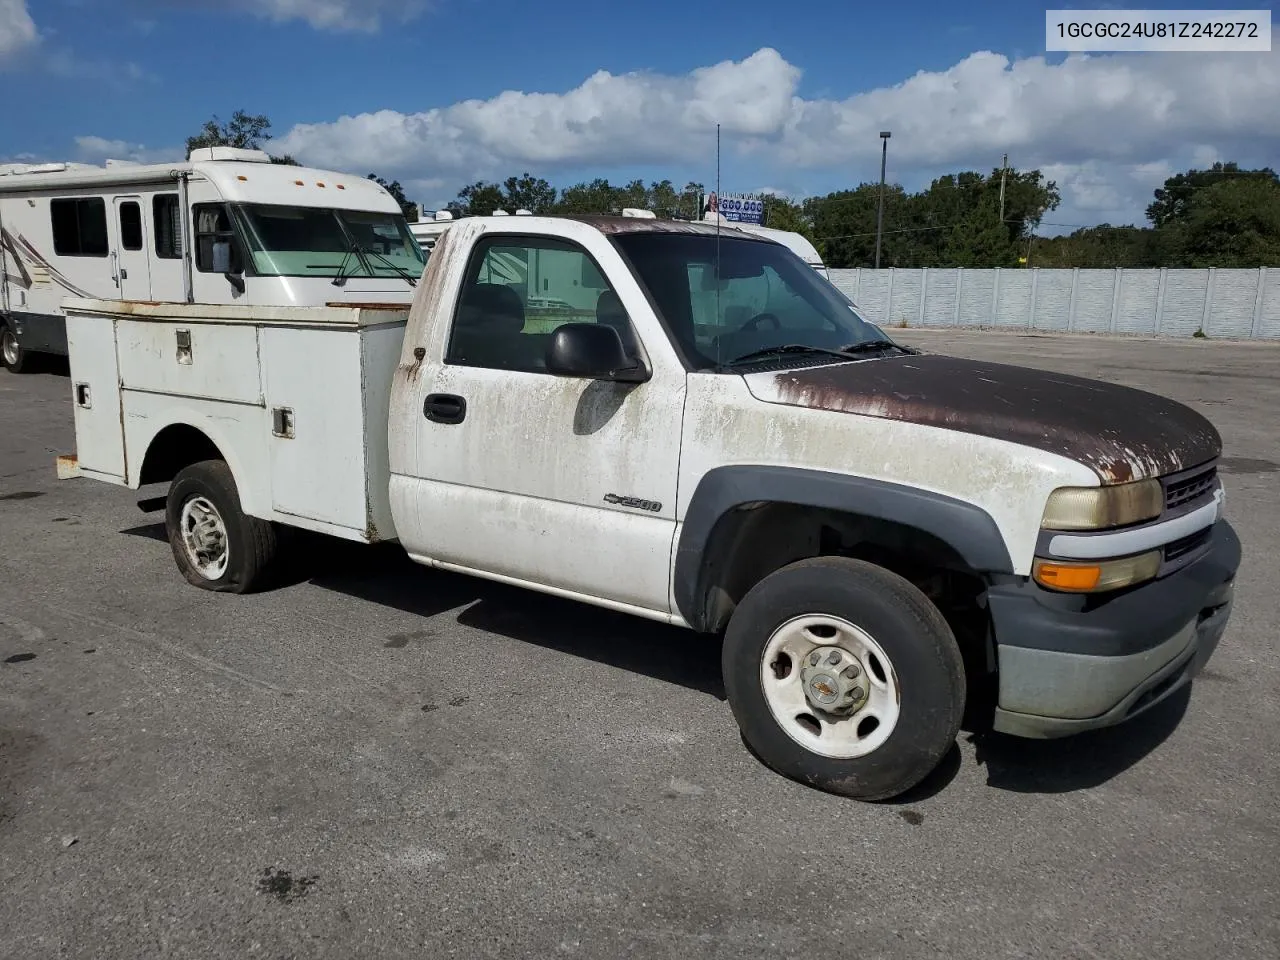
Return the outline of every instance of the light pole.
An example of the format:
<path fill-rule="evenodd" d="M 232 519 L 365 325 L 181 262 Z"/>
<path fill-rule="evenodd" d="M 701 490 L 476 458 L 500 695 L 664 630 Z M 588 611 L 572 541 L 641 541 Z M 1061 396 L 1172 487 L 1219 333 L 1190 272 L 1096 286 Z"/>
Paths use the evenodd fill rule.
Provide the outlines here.
<path fill-rule="evenodd" d="M 875 268 L 880 269 L 880 259 L 884 206 L 884 194 L 887 154 L 887 142 L 891 135 L 891 131 L 881 131 L 879 135 L 882 140 L 882 158 L 878 208 L 875 255 Z"/>

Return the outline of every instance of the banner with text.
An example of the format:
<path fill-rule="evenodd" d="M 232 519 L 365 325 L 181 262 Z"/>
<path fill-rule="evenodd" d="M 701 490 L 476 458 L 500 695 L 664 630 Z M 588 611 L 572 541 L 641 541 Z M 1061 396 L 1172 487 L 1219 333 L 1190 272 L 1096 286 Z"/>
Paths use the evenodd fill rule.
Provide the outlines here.
<path fill-rule="evenodd" d="M 704 196 L 702 207 L 703 215 L 717 212 L 730 222 L 745 223 L 762 225 L 764 217 L 764 198 L 754 195 L 718 195 L 713 192 Z"/>

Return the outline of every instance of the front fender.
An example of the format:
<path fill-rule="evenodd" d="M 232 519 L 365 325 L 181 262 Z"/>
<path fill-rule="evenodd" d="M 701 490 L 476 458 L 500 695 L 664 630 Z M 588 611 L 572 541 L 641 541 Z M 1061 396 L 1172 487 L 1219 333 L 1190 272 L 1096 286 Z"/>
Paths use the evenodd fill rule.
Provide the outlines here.
<path fill-rule="evenodd" d="M 710 629 L 708 592 L 713 573 L 713 541 L 717 525 L 730 511 L 747 504 L 765 502 L 828 509 L 916 528 L 947 544 L 975 572 L 986 574 L 1012 574 L 1014 566 L 996 521 L 979 506 L 940 494 L 888 482 L 822 471 L 775 466 L 739 465 L 711 469 L 700 480 L 682 522 L 673 570 L 673 598 L 680 614 L 694 629 Z"/>

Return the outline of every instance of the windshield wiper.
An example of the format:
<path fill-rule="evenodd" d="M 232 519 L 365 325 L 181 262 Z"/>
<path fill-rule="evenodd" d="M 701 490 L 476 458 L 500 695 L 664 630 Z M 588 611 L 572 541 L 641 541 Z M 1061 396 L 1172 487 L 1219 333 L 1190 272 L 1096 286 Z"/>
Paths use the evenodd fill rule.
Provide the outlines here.
<path fill-rule="evenodd" d="M 846 351 L 800 344 L 785 344 L 752 351 L 726 362 L 723 366 L 732 367 L 777 355 L 805 353 L 832 356 L 842 360 L 849 360 L 850 356 Z"/>
<path fill-rule="evenodd" d="M 909 354 L 916 354 L 920 352 L 914 348 L 907 347 L 888 339 L 875 339 L 845 346 L 840 348 L 840 352 L 845 355 L 858 354 L 880 349 L 896 349 Z"/>
<path fill-rule="evenodd" d="M 416 286 L 417 280 L 409 273 L 391 261 L 382 254 L 365 247 L 357 242 L 353 242 L 353 248 L 365 255 L 375 257 L 395 272 L 412 286 Z"/>
<path fill-rule="evenodd" d="M 353 242 L 346 250 L 343 258 L 338 267 L 337 272 L 331 281 L 332 285 L 340 287 L 345 285 L 347 278 L 344 274 L 348 263 L 352 255 L 355 251 L 356 244 Z"/>

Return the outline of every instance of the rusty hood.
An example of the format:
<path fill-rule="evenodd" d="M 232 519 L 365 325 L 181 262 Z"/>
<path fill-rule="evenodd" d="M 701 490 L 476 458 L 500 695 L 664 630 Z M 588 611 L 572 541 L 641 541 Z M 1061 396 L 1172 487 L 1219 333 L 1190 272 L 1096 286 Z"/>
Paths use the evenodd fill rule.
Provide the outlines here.
<path fill-rule="evenodd" d="M 923 355 L 832 364 L 745 376 L 752 394 L 763 401 L 922 424 L 1011 442 L 1073 459 L 1093 469 L 1104 482 L 1123 482 L 1190 469 L 1220 455 L 1221 435 L 1207 419 L 1185 405 L 1142 390 L 1030 368 L 936 355 Z"/>

